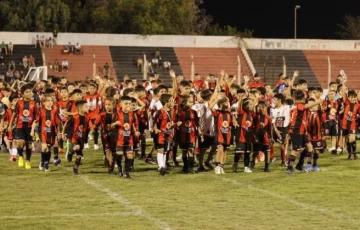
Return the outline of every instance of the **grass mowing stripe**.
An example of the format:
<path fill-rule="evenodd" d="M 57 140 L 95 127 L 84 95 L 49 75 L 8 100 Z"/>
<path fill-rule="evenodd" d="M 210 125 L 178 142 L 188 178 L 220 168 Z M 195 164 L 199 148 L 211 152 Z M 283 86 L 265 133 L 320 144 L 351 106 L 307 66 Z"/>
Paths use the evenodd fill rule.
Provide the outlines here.
<path fill-rule="evenodd" d="M 80 178 L 88 184 L 100 191 L 104 193 L 114 200 L 117 201 L 126 207 L 127 207 L 134 210 L 134 214 L 137 215 L 145 217 L 147 219 L 158 226 L 158 227 L 162 229 L 167 230 L 173 229 L 165 222 L 153 216 L 149 213 L 144 210 L 140 207 L 136 205 L 131 204 L 131 202 L 130 202 L 118 194 L 114 192 L 102 185 L 97 183 L 89 178 L 90 177 L 80 175 L 79 178 Z"/>
<path fill-rule="evenodd" d="M 30 219 L 49 218 L 69 217 L 78 217 L 89 218 L 93 217 L 110 216 L 130 216 L 135 214 L 132 212 L 115 212 L 113 213 L 85 213 L 69 214 L 63 213 L 65 214 L 59 214 L 43 215 L 23 216 L 0 216 L 0 220 L 19 219 Z"/>
<path fill-rule="evenodd" d="M 320 212 L 327 215 L 340 220 L 345 220 L 354 224 L 360 224 L 360 220 L 354 218 L 354 217 L 342 215 L 341 213 L 336 213 L 328 209 L 319 207 L 309 204 L 297 201 L 282 194 L 275 193 L 268 190 L 259 188 L 250 184 L 246 184 L 233 179 L 226 178 L 222 177 L 214 176 L 212 177 L 217 178 L 225 182 L 227 182 L 237 186 L 239 186 L 258 192 L 280 199 L 305 209 L 311 210 L 313 211 Z"/>

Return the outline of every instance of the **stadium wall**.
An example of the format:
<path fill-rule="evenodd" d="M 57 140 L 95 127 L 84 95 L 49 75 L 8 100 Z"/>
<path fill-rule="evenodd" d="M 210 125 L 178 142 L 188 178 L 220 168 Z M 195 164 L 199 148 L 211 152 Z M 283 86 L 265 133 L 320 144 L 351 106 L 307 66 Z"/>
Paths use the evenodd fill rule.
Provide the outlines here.
<path fill-rule="evenodd" d="M 241 41 L 235 37 L 227 36 L 208 36 L 154 35 L 150 36 L 121 34 L 98 34 L 76 33 L 58 33 L 57 44 L 62 45 L 67 45 L 70 41 L 73 45 L 78 42 L 82 45 L 95 45 L 118 46 L 137 46 L 160 47 L 191 47 L 195 48 L 200 47 L 235 48 L 242 44 L 248 49 L 271 49 L 294 50 L 331 50 L 354 51 L 360 50 L 360 42 L 356 40 L 335 40 L 295 39 L 244 39 Z M 36 35 L 42 36 L 43 35 L 47 38 L 51 37 L 52 33 L 17 32 L 16 32 L 0 32 L 0 41 L 7 43 L 11 41 L 15 44 L 34 44 Z"/>

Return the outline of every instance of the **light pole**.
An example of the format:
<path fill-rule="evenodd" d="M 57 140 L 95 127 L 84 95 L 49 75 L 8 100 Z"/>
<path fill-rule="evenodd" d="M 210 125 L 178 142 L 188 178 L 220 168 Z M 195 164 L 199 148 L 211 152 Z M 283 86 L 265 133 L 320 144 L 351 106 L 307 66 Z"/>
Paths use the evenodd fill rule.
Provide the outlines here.
<path fill-rule="evenodd" d="M 301 8 L 301 7 L 300 5 L 296 5 L 294 11 L 294 39 L 297 39 L 297 10 Z"/>

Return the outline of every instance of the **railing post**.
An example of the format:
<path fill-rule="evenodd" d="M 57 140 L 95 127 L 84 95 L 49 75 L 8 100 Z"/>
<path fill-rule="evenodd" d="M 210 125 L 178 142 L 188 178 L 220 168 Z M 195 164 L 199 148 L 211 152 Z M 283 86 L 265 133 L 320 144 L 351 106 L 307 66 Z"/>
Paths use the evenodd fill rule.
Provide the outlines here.
<path fill-rule="evenodd" d="M 328 88 L 329 86 L 329 85 L 331 81 L 331 61 L 329 55 L 328 58 Z"/>
<path fill-rule="evenodd" d="M 241 86 L 241 66 L 240 57 L 241 56 L 237 55 L 238 67 L 237 71 L 238 71 L 237 77 L 238 77 L 237 81 L 239 86 L 240 84 Z"/>
<path fill-rule="evenodd" d="M 143 79 L 146 80 L 147 80 L 147 65 L 146 54 L 144 54 L 144 58 L 143 71 Z"/>
<path fill-rule="evenodd" d="M 95 73 L 97 72 L 96 69 L 96 61 L 95 60 L 96 56 L 97 55 L 93 54 L 93 76 L 94 78 L 97 74 Z"/>
<path fill-rule="evenodd" d="M 194 61 L 193 56 L 192 54 L 191 57 L 192 61 L 191 68 L 191 81 L 194 81 L 195 69 Z"/>

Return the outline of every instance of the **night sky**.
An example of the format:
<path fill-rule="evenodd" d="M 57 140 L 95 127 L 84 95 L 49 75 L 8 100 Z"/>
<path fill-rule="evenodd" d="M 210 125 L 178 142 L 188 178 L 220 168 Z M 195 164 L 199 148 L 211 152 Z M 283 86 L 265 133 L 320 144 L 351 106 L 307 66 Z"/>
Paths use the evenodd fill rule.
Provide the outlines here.
<path fill-rule="evenodd" d="M 354 15 L 360 15 L 360 0 L 343 1 L 335 0 L 335 4 L 329 1 L 309 0 L 300 0 L 296 1 L 292 0 L 282 1 L 265 1 L 247 0 L 243 1 L 239 0 L 204 0 L 204 4 L 200 7 L 206 9 L 207 13 L 213 16 L 213 22 L 222 25 L 228 25 L 235 26 L 241 30 L 246 28 L 255 30 L 254 37 L 263 38 L 294 38 L 294 9 L 296 4 L 302 6 L 297 12 L 298 19 L 297 34 L 297 38 L 307 38 L 336 39 L 340 38 L 336 33 L 339 29 L 338 24 L 343 24 L 343 17 L 347 14 Z"/>

